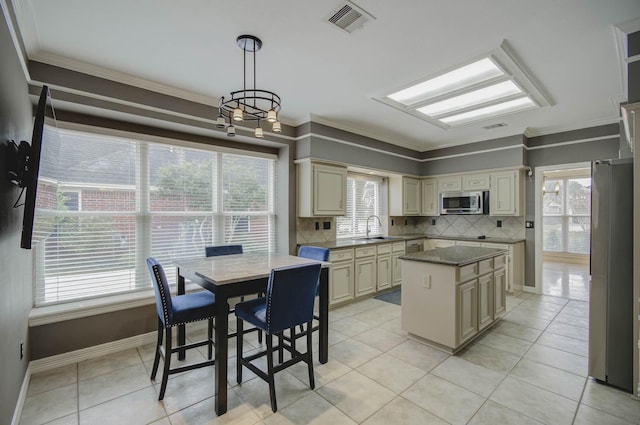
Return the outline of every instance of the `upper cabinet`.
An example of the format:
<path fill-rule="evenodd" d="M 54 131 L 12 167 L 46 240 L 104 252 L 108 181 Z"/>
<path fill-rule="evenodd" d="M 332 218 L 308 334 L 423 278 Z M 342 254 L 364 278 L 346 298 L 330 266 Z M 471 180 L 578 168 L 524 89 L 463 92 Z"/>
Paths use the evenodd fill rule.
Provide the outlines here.
<path fill-rule="evenodd" d="M 519 170 L 514 170 L 510 171 L 496 172 L 490 174 L 490 182 L 491 186 L 490 193 L 490 215 L 497 216 L 518 216 L 524 214 L 524 181 Z"/>
<path fill-rule="evenodd" d="M 343 167 L 306 161 L 297 164 L 298 216 L 303 217 L 326 216 L 337 216 L 346 214 L 346 198 L 347 176 L 347 168 Z"/>
<path fill-rule="evenodd" d="M 462 176 L 458 175 L 454 175 L 452 176 L 443 176 L 438 178 L 438 188 L 439 192 L 443 192 L 462 191 Z"/>
<path fill-rule="evenodd" d="M 422 193 L 422 215 L 433 216 L 439 216 L 439 203 L 438 180 L 434 178 L 430 178 L 428 179 L 424 179 L 421 181 Z"/>
<path fill-rule="evenodd" d="M 468 174 L 462 175 L 462 191 L 486 190 L 490 189 L 490 173 L 481 173 L 479 174 Z"/>
<path fill-rule="evenodd" d="M 389 209 L 391 216 L 405 216 L 420 215 L 422 206 L 421 197 L 422 188 L 420 179 L 401 176 L 403 177 L 391 177 L 389 180 L 389 198 L 390 202 Z"/>

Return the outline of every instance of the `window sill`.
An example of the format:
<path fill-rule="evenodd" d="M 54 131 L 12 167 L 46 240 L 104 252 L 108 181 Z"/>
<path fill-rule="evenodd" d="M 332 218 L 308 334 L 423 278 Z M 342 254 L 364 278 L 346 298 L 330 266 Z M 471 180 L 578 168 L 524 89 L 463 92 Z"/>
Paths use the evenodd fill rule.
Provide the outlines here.
<path fill-rule="evenodd" d="M 122 294 L 111 296 L 40 307 L 33 307 L 29 315 L 29 327 L 33 327 L 87 317 L 150 305 L 155 303 L 155 298 L 153 290 L 149 290 L 126 294 Z M 192 283 L 187 283 L 186 288 L 187 292 L 191 292 L 202 289 L 199 285 Z"/>

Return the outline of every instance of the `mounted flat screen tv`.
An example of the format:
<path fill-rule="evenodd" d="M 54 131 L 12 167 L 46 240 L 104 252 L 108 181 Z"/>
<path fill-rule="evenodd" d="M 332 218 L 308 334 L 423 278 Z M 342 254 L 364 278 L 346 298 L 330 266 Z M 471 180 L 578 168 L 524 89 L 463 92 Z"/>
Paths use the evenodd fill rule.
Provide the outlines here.
<path fill-rule="evenodd" d="M 52 105 L 48 87 L 45 85 L 42 89 L 36 109 L 31 144 L 28 150 L 23 168 L 24 174 L 19 185 L 24 188 L 25 194 L 23 220 L 21 242 L 21 248 L 27 249 L 31 249 L 32 244 L 38 182 L 40 163 L 43 141 L 47 137 L 51 137 L 52 133 L 55 133 L 55 114 Z M 24 147 L 22 142 L 20 148 Z"/>

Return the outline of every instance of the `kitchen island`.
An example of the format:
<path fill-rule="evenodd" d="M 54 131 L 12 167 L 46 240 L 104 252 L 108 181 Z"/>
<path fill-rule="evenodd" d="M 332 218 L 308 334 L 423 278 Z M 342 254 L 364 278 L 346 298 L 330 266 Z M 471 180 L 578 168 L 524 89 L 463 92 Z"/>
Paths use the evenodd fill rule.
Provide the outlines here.
<path fill-rule="evenodd" d="M 461 246 L 453 246 L 408 254 L 400 256 L 402 273 L 401 325 L 411 336 L 434 347 L 450 353 L 455 353 L 485 331 L 505 314 L 506 309 L 505 264 L 506 250 L 492 248 Z"/>

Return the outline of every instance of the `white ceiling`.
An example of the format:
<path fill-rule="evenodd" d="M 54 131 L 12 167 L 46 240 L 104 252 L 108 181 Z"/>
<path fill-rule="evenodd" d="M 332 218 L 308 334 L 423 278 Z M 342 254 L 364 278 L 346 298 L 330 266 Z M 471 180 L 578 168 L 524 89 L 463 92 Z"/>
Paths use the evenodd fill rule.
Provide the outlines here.
<path fill-rule="evenodd" d="M 262 39 L 264 46 L 257 54 L 258 87 L 277 92 L 283 100 L 281 121 L 294 126 L 312 120 L 421 151 L 517 134 L 538 135 L 616 122 L 619 116 L 618 104 L 626 99 L 623 67 L 617 50 L 615 26 L 632 20 L 635 26 L 640 16 L 639 0 L 469 0 L 447 1 L 408 0 L 358 0 L 354 2 L 377 19 L 350 35 L 325 21 L 339 4 L 338 0 L 279 0 L 273 1 L 223 0 L 126 0 L 13 0 L 20 30 L 29 58 L 118 80 L 216 105 L 218 98 L 242 87 L 242 52 L 234 41 L 239 34 L 252 34 Z M 450 68 L 499 47 L 503 39 L 551 102 L 549 106 L 447 130 L 397 111 L 373 99 L 416 80 Z M 503 122 L 508 126 L 488 131 L 481 127 Z"/>

